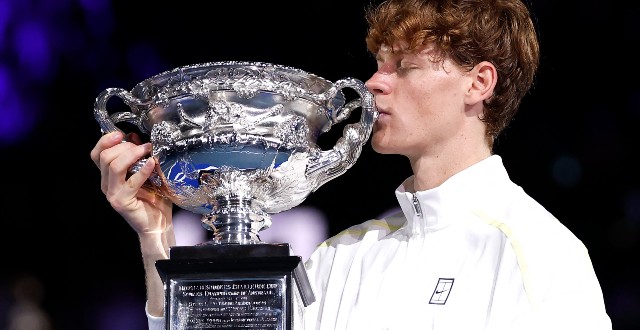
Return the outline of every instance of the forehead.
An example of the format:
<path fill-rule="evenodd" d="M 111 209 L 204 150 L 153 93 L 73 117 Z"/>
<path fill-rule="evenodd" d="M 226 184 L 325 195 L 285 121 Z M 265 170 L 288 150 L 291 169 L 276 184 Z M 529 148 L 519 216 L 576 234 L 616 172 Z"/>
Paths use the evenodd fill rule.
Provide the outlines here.
<path fill-rule="evenodd" d="M 433 58 L 435 55 L 435 47 L 431 44 L 424 45 L 420 46 L 410 49 L 408 44 L 404 43 L 397 43 L 389 46 L 385 44 L 381 45 L 376 56 L 378 59 L 389 58 L 396 58 L 419 57 L 424 57 Z"/>

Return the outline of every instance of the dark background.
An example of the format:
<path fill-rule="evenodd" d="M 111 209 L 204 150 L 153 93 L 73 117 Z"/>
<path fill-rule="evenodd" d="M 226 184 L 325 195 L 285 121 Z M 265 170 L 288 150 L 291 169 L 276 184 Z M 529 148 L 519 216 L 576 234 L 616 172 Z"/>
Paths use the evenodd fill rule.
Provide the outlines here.
<path fill-rule="evenodd" d="M 240 1 L 220 2 L 190 1 L 164 2 L 92 0 L 0 1 L 0 158 L 2 189 L 0 227 L 0 330 L 14 301 L 12 290 L 15 280 L 31 275 L 43 285 L 41 306 L 57 329 L 144 329 L 144 282 L 137 239 L 124 220 L 110 208 L 99 188 L 99 174 L 88 154 L 101 133 L 93 115 L 93 101 L 108 86 L 130 89 L 144 78 L 178 66 L 214 61 L 241 60 L 269 62 L 296 67 L 333 81 L 349 76 L 366 81 L 376 66 L 364 47 L 365 25 L 362 12 L 368 1 L 260 2 Z M 540 35 L 542 61 L 536 84 L 509 128 L 500 138 L 496 150 L 503 158 L 513 180 L 560 219 L 589 249 L 615 329 L 640 329 L 640 297 L 637 264 L 640 211 L 640 176 L 635 154 L 639 147 L 640 99 L 635 48 L 640 38 L 638 5 L 612 1 L 567 1 L 531 0 Z M 375 154 L 367 143 L 355 165 L 343 175 L 325 184 L 302 203 L 322 210 L 330 221 L 330 234 L 377 215 L 395 206 L 394 190 L 411 172 L 404 158 Z M 342 133 L 337 129 L 326 134 L 329 141 Z"/>

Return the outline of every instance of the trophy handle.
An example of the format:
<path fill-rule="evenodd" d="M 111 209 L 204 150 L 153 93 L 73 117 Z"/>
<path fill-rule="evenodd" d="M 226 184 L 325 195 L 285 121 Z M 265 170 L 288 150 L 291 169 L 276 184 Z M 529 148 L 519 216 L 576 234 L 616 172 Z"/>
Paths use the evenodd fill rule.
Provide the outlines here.
<path fill-rule="evenodd" d="M 106 109 L 106 104 L 112 96 L 117 96 L 121 98 L 125 104 L 129 106 L 133 110 L 138 109 L 142 105 L 139 100 L 132 95 L 129 91 L 121 88 L 107 88 L 97 96 L 94 105 L 94 115 L 100 126 L 101 130 L 104 134 L 118 131 L 122 132 L 123 131 L 114 125 L 119 122 L 128 122 L 134 124 L 144 133 L 148 133 L 146 129 L 143 126 L 141 117 L 132 112 L 119 112 L 109 115 Z"/>
<path fill-rule="evenodd" d="M 121 122 L 127 122 L 135 125 L 144 133 L 149 133 L 142 124 L 142 118 L 132 112 L 118 112 L 110 115 L 106 109 L 106 104 L 111 97 L 116 96 L 120 97 L 127 106 L 134 110 L 140 109 L 143 104 L 127 90 L 120 88 L 107 88 L 97 96 L 94 105 L 94 115 L 100 127 L 103 134 L 119 131 L 125 133 L 114 124 Z M 138 171 L 145 163 L 147 159 L 140 159 L 130 167 L 129 172 L 134 173 Z M 155 186 L 161 186 L 161 179 L 155 171 L 151 175 L 149 179 Z"/>
<path fill-rule="evenodd" d="M 345 78 L 335 82 L 333 87 L 323 94 L 319 95 L 320 99 L 330 102 L 337 93 L 339 91 L 345 88 L 351 88 L 357 92 L 360 97 L 349 102 L 340 108 L 332 110 L 332 120 L 333 124 L 338 123 L 349 117 L 352 111 L 360 106 L 362 110 L 360 120 L 356 123 L 346 125 L 343 131 L 343 136 L 339 138 L 335 145 L 332 149 L 320 152 L 310 160 L 306 172 L 307 176 L 314 179 L 316 183 L 313 192 L 325 183 L 342 174 L 354 165 L 361 152 L 363 146 L 369 138 L 375 121 L 379 115 L 375 108 L 374 97 L 366 88 L 363 82 L 354 78 Z"/>

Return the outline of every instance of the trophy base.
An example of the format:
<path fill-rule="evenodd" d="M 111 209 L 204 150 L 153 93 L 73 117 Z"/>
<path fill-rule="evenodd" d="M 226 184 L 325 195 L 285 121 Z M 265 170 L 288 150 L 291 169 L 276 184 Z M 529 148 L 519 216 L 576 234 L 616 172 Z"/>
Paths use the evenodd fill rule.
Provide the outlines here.
<path fill-rule="evenodd" d="M 234 244 L 221 244 L 171 247 L 169 259 L 157 261 L 156 265 L 165 287 L 165 314 L 167 330 L 208 329 L 229 329 L 248 328 L 288 330 L 296 328 L 304 320 L 304 308 L 315 300 L 301 257 L 292 255 L 288 244 L 261 243 L 248 245 Z"/>

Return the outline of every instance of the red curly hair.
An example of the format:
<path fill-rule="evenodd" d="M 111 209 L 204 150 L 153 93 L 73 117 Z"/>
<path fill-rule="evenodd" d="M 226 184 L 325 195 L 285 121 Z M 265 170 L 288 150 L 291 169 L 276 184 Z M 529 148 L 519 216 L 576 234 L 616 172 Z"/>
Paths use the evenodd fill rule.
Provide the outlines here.
<path fill-rule="evenodd" d="M 398 42 L 407 43 L 409 51 L 427 44 L 433 44 L 442 56 L 450 58 L 460 66 L 469 70 L 482 61 L 490 61 L 498 70 L 498 80 L 492 97 L 485 101 L 482 119 L 487 125 L 487 141 L 492 147 L 496 138 L 506 127 L 517 111 L 523 98 L 533 84 L 535 74 L 539 65 L 539 46 L 536 31 L 527 6 L 520 0 L 386 0 L 378 6 L 367 9 L 366 16 L 369 28 L 366 40 L 368 50 L 375 55 L 383 44 L 391 46 Z"/>

